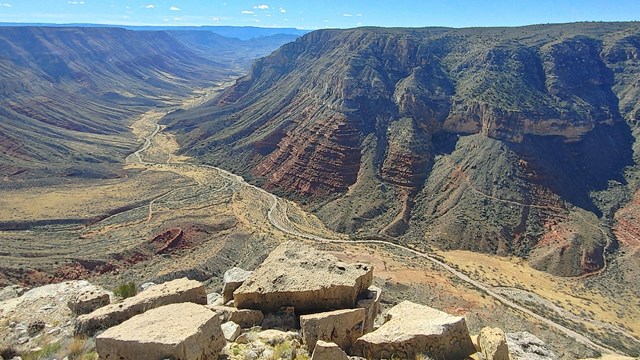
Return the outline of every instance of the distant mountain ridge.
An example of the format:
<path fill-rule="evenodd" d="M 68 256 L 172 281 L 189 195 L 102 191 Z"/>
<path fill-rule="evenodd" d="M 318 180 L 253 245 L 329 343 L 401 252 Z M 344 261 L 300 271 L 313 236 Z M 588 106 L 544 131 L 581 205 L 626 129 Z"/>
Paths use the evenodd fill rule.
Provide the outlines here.
<path fill-rule="evenodd" d="M 628 175 L 635 171 L 634 136 L 640 113 L 640 23 L 577 23 L 506 28 L 433 28 L 407 29 L 365 28 L 315 31 L 255 62 L 252 71 L 216 99 L 195 110 L 169 115 L 163 122 L 180 133 L 185 151 L 210 163 L 224 166 L 271 190 L 306 203 L 333 228 L 359 236 L 399 236 L 401 240 L 447 248 L 458 248 L 528 257 L 534 266 L 562 275 L 579 275 L 603 268 L 605 251 L 616 247 L 606 223 L 637 188 Z"/>
<path fill-rule="evenodd" d="M 241 40 L 248 40 L 254 38 L 266 37 L 276 35 L 290 35 L 301 36 L 311 31 L 292 28 L 272 28 L 248 26 L 136 26 L 120 25 L 98 24 L 84 24 L 80 23 L 60 24 L 38 23 L 4 23 L 0 22 L 0 27 L 7 26 L 26 26 L 49 27 L 86 27 L 109 28 L 120 28 L 128 30 L 141 31 L 207 31 L 224 36 L 224 37 L 237 38 Z"/>
<path fill-rule="evenodd" d="M 112 171 L 121 171 L 121 161 L 137 147 L 128 127 L 136 116 L 156 106 L 164 106 L 174 100 L 186 96 L 198 87 L 209 87 L 243 73 L 255 57 L 266 55 L 284 43 L 296 39 L 293 35 L 268 36 L 248 41 L 223 37 L 207 31 L 134 31 L 118 28 L 0 26 L 0 177 L 10 177 L 32 169 L 40 174 L 34 177 L 57 175 L 92 176 L 112 176 Z M 208 40 L 198 44 L 190 39 L 187 33 L 203 36 Z"/>

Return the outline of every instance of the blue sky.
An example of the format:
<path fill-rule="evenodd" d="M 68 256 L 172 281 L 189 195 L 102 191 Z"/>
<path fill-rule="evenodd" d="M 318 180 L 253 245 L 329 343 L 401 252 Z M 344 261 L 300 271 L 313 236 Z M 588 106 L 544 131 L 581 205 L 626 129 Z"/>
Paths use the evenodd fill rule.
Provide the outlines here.
<path fill-rule="evenodd" d="M 331 28 L 345 28 L 368 25 L 381 26 L 406 26 L 410 27 L 433 26 L 467 27 L 474 26 L 511 26 L 531 24 L 582 21 L 621 21 L 640 20 L 640 0 L 483 0 L 391 0 L 327 0 L 323 1 L 305 0 L 264 0 L 256 1 L 234 0 L 219 1 L 214 0 L 0 0 L 0 22 L 88 23 L 142 25 L 222 25 L 276 27 L 294 27 L 306 29 Z"/>

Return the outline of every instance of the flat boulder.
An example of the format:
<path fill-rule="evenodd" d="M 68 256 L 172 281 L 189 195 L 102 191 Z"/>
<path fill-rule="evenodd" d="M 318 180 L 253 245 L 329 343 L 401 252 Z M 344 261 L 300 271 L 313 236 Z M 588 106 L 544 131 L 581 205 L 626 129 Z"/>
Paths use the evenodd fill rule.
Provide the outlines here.
<path fill-rule="evenodd" d="M 298 314 L 313 313 L 339 309 L 355 307 L 358 295 L 364 291 L 371 285 L 373 277 L 373 269 L 371 265 L 359 263 L 349 264 L 340 261 L 335 257 L 298 242 L 285 242 L 276 248 L 265 260 L 244 282 L 234 293 L 235 306 L 239 308 L 257 309 L 267 313 L 274 312 L 285 306 L 293 306 Z"/>
<path fill-rule="evenodd" d="M 413 359 L 420 353 L 434 358 L 446 360 L 462 359 L 476 352 L 474 345 L 469 335 L 464 317 L 456 317 L 432 308 L 407 301 L 404 301 L 389 310 L 387 314 L 387 322 L 378 329 L 359 338 L 352 348 L 352 354 L 369 359 L 386 359 L 394 356 L 403 359 Z"/>
<path fill-rule="evenodd" d="M 147 360 L 170 359 L 193 360 L 213 360 L 217 358 L 226 343 L 218 317 L 204 306 L 192 303 L 182 303 L 163 306 L 133 317 L 119 325 L 111 328 L 96 337 L 96 348 L 100 360 L 114 359 L 127 360 Z"/>
<path fill-rule="evenodd" d="M 312 355 L 311 360 L 349 360 L 349 357 L 347 355 L 337 344 L 320 340 L 318 340 L 313 351 Z"/>
<path fill-rule="evenodd" d="M 344 351 L 349 352 L 352 346 L 357 339 L 363 335 L 365 319 L 365 309 L 361 308 L 355 309 L 347 309 L 300 316 L 300 321 L 303 337 L 308 350 L 311 351 L 316 348 L 316 343 L 320 340 L 337 344 Z"/>
<path fill-rule="evenodd" d="M 169 304 L 189 302 L 204 305 L 207 303 L 207 296 L 204 285 L 197 281 L 182 278 L 154 286 L 153 286 L 133 297 L 128 298 L 119 303 L 114 303 L 97 309 L 89 314 L 79 316 L 76 323 L 75 332 L 76 335 L 88 335 L 99 329 L 109 328 L 131 318 L 136 315 L 144 313 L 145 311 Z"/>
<path fill-rule="evenodd" d="M 499 328 L 494 328 L 485 327 L 481 331 L 478 337 L 478 345 L 485 360 L 510 360 L 510 356 L 505 334 L 503 330 Z"/>
<path fill-rule="evenodd" d="M 247 271 L 237 267 L 233 267 L 225 272 L 223 276 L 223 305 L 234 299 L 233 298 L 233 292 L 242 285 L 242 284 L 249 276 L 253 272 Z"/>
<path fill-rule="evenodd" d="M 67 305 L 72 311 L 75 314 L 81 315 L 90 313 L 99 308 L 110 304 L 110 293 L 99 287 L 93 285 L 89 285 L 70 298 Z"/>

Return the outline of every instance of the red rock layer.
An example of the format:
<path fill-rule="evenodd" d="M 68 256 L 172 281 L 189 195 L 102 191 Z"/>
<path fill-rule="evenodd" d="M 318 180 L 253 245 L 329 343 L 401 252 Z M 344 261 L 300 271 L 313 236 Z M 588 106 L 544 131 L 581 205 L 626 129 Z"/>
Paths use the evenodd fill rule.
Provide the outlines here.
<path fill-rule="evenodd" d="M 333 193 L 346 191 L 348 186 L 355 182 L 360 165 L 360 133 L 344 114 L 332 113 L 328 115 L 314 116 L 312 120 L 305 117 L 300 118 L 295 122 L 315 121 L 314 125 L 310 128 L 299 126 L 285 133 L 282 139 L 278 142 L 276 150 L 262 160 L 255 169 L 255 173 L 266 178 L 264 187 L 268 189 L 280 188 L 289 190 L 298 195 L 314 197 Z M 309 114 L 316 114 L 312 110 Z"/>

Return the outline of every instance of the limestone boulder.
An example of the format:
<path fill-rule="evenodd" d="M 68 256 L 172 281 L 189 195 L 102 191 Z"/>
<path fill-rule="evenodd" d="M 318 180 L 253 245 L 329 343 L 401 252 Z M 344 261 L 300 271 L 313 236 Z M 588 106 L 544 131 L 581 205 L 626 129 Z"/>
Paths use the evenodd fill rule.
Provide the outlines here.
<path fill-rule="evenodd" d="M 320 340 L 337 344 L 344 351 L 349 352 L 352 346 L 357 339 L 363 335 L 364 326 L 366 315 L 365 309 L 361 308 L 355 309 L 347 309 L 300 316 L 300 321 L 303 337 L 306 345 L 310 352 L 315 348 L 316 342 Z"/>
<path fill-rule="evenodd" d="M 100 360 L 114 359 L 127 360 L 154 360 L 163 359 L 202 360 L 217 359 L 220 352 L 226 343 L 218 318 L 215 314 L 201 305 L 190 303 L 181 303 L 163 306 L 133 317 L 119 325 L 111 328 L 96 337 L 96 348 Z"/>
<path fill-rule="evenodd" d="M 237 267 L 233 267 L 225 272 L 223 276 L 223 303 L 225 304 L 232 300 L 234 300 L 233 296 L 233 292 L 242 285 L 252 272 L 251 271 L 247 271 Z"/>
<path fill-rule="evenodd" d="M 115 303 L 99 308 L 91 313 L 79 316 L 76 322 L 75 331 L 76 335 L 87 335 L 92 334 L 95 330 L 109 328 L 146 311 L 152 309 L 162 306 L 175 303 L 185 303 L 190 302 L 198 304 L 205 305 L 207 301 L 207 297 L 204 285 L 197 281 L 182 278 L 151 287 L 135 296 L 126 299 L 119 303 Z"/>
<path fill-rule="evenodd" d="M 357 296 L 368 288 L 372 284 L 373 268 L 369 264 L 348 264 L 340 261 L 335 257 L 298 242 L 285 242 L 276 248 L 265 260 L 244 282 L 234 293 L 235 306 L 239 308 L 257 309 L 267 313 L 274 312 L 284 306 L 293 306 L 298 314 L 313 313 L 355 307 Z"/>
<path fill-rule="evenodd" d="M 365 314 L 364 333 L 368 333 L 374 330 L 375 320 L 378 314 L 379 310 L 379 306 L 382 290 L 381 288 L 371 285 L 366 291 L 359 295 L 356 305 L 359 308 L 365 309 Z"/>
<path fill-rule="evenodd" d="M 527 332 L 518 332 L 516 333 L 507 333 L 506 338 L 511 357 L 514 360 L 556 360 L 558 358 L 547 346 L 544 342 L 532 334 Z"/>
<path fill-rule="evenodd" d="M 311 359 L 312 360 L 349 360 L 349 357 L 347 355 L 337 344 L 320 340 L 319 339 L 316 343 Z"/>
<path fill-rule="evenodd" d="M 250 328 L 254 326 L 258 326 L 262 324 L 264 317 L 263 313 L 259 310 L 245 309 L 238 309 L 233 307 L 217 305 L 208 305 L 207 308 L 215 312 L 219 315 L 221 322 L 232 321 L 237 324 L 242 328 Z"/>
<path fill-rule="evenodd" d="M 232 342 L 236 340 L 236 339 L 241 333 L 241 327 L 237 324 L 232 321 L 224 322 L 221 326 L 225 339 Z"/>
<path fill-rule="evenodd" d="M 80 315 L 89 313 L 99 308 L 110 304 L 110 293 L 102 288 L 93 285 L 89 285 L 70 298 L 66 305 L 71 309 L 73 313 Z"/>
<path fill-rule="evenodd" d="M 485 327 L 481 331 L 478 337 L 478 344 L 485 360 L 510 360 L 510 356 L 505 334 L 502 329 Z"/>
<path fill-rule="evenodd" d="M 432 308 L 407 301 L 403 301 L 388 311 L 386 323 L 376 330 L 359 338 L 352 348 L 352 354 L 370 359 L 385 359 L 393 356 L 403 359 L 411 359 L 421 353 L 434 358 L 446 360 L 462 359 L 476 352 L 474 345 L 469 335 L 464 317 L 456 317 Z"/>

